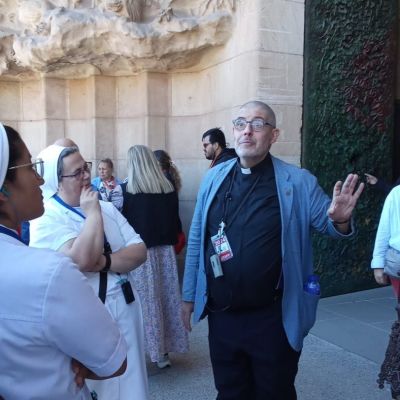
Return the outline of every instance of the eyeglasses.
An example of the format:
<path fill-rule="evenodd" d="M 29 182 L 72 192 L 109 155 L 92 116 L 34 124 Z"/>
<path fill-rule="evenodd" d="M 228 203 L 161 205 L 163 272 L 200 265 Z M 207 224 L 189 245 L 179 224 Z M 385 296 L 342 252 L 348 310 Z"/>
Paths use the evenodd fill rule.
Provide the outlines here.
<path fill-rule="evenodd" d="M 20 165 L 9 167 L 8 170 L 12 170 L 24 167 L 32 167 L 32 168 L 36 173 L 38 175 L 41 177 L 43 177 L 44 173 L 44 162 L 41 158 L 34 160 L 34 162 Z"/>
<path fill-rule="evenodd" d="M 261 118 L 256 118 L 250 121 L 249 121 L 244 118 L 238 118 L 232 121 L 234 126 L 238 131 L 242 131 L 246 128 L 247 124 L 250 124 L 253 131 L 261 131 L 264 127 L 265 126 L 272 126 L 270 127 L 275 128 L 275 126 L 274 126 L 268 122 L 266 122 Z"/>
<path fill-rule="evenodd" d="M 73 178 L 78 179 L 82 177 L 87 171 L 89 174 L 92 168 L 92 162 L 85 162 L 84 166 L 76 171 L 74 174 L 65 175 L 61 175 L 61 178 Z"/>

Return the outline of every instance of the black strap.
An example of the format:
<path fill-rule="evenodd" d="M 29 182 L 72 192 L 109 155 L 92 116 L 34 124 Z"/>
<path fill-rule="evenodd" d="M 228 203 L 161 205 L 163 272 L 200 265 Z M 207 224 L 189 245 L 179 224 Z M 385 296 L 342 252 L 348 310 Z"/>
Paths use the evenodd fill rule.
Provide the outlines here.
<path fill-rule="evenodd" d="M 107 289 L 107 280 L 108 274 L 109 273 L 100 271 L 99 274 L 99 291 L 98 295 L 103 304 L 104 302 L 105 304 Z"/>
<path fill-rule="evenodd" d="M 103 303 L 105 303 L 107 290 L 107 284 L 108 274 L 107 270 L 103 271 L 99 271 L 99 290 L 98 295 L 100 299 Z M 112 253 L 111 247 L 105 235 L 104 236 L 104 254 L 108 254 L 108 255 Z M 107 265 L 109 261 L 112 261 L 110 259 L 106 257 L 107 261 Z"/>
<path fill-rule="evenodd" d="M 107 288 L 107 271 L 99 271 L 99 291 L 98 295 L 101 301 L 105 303 Z M 56 194 L 53 197 L 56 201 L 69 210 L 80 216 L 84 219 L 87 218 L 80 212 L 66 203 Z M 104 253 L 111 254 L 112 252 L 111 247 L 104 232 Z M 111 261 L 107 258 L 107 264 Z M 99 192 L 97 196 L 101 197 Z"/>

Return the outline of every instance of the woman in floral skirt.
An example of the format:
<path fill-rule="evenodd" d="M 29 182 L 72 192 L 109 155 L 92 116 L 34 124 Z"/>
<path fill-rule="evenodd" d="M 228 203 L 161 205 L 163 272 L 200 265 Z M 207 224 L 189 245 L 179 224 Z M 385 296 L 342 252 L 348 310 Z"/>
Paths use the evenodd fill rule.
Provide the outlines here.
<path fill-rule="evenodd" d="M 134 229 L 140 234 L 148 249 L 147 261 L 132 273 L 136 289 L 141 297 L 145 332 L 145 348 L 152 362 L 156 362 L 160 369 L 171 365 L 168 353 L 173 352 L 183 353 L 188 351 L 188 337 L 180 317 L 181 305 L 177 268 L 174 247 L 176 243 L 180 227 L 178 212 L 178 198 L 173 186 L 164 175 L 153 153 L 147 146 L 137 145 L 130 148 L 128 152 L 128 181 L 122 185 L 124 199 L 122 212 Z"/>

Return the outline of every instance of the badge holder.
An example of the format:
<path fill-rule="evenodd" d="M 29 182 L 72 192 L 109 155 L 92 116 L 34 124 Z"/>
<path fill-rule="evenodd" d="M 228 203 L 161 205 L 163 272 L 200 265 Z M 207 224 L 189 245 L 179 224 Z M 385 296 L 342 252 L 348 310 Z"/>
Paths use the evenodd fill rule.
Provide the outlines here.
<path fill-rule="evenodd" d="M 217 278 L 223 276 L 223 272 L 220 259 L 218 254 L 215 254 L 210 257 L 210 260 L 214 276 L 214 278 Z"/>
<path fill-rule="evenodd" d="M 123 293 L 126 303 L 126 304 L 130 304 L 135 301 L 135 299 L 130 281 L 129 280 L 124 278 L 125 279 L 121 279 L 118 283 L 121 285 L 121 289 Z"/>
<path fill-rule="evenodd" d="M 210 257 L 210 260 L 214 276 L 216 278 L 223 276 L 223 271 L 221 263 L 230 259 L 233 258 L 233 253 L 227 237 L 224 231 L 225 223 L 222 221 L 219 226 L 218 233 L 211 238 L 214 249 L 216 253 Z"/>

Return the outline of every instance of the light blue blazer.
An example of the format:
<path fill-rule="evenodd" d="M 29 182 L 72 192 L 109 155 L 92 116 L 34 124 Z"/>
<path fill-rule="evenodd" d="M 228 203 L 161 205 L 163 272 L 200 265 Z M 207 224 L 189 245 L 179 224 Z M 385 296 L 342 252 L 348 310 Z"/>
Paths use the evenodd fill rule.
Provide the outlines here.
<path fill-rule="evenodd" d="M 351 237 L 354 233 L 354 226 L 352 221 L 351 233 L 344 235 L 337 231 L 327 215 L 327 211 L 331 201 L 318 184 L 316 178 L 308 171 L 287 163 L 279 159 L 272 157 L 280 205 L 282 230 L 282 264 L 284 280 L 284 290 L 282 303 L 283 323 L 290 345 L 297 351 L 301 350 L 304 338 L 312 327 L 315 321 L 317 304 L 320 296 L 305 293 L 302 286 L 313 271 L 311 228 L 336 238 Z M 194 323 L 198 322 L 204 310 L 207 299 L 207 287 L 204 256 L 207 214 L 216 193 L 223 181 L 235 164 L 236 158 L 216 166 L 208 171 L 201 184 L 198 195 L 188 239 L 183 286 L 183 301 L 194 302 Z"/>

